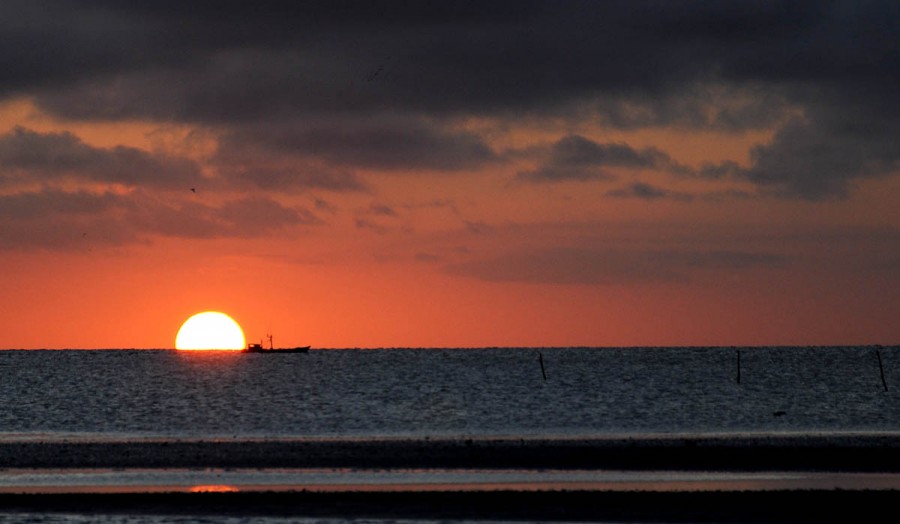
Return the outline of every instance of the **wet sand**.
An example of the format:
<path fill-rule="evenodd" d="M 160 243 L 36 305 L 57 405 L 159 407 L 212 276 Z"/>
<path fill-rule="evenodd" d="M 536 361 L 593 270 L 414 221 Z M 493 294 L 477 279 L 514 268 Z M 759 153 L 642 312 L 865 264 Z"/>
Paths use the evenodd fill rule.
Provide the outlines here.
<path fill-rule="evenodd" d="M 829 471 L 900 472 L 900 435 L 772 435 L 755 437 L 696 437 L 543 439 L 539 438 L 437 438 L 331 439 L 217 440 L 163 439 L 116 441 L 24 441 L 0 442 L 0 468 L 174 468 L 178 467 L 265 468 L 460 468 L 680 470 L 745 471 Z"/>
<path fill-rule="evenodd" d="M 438 469 L 467 468 L 524 470 L 741 471 L 900 473 L 900 440 L 897 436 L 851 435 L 832 436 L 787 435 L 734 438 L 726 437 L 615 438 L 591 439 L 515 439 L 229 440 L 209 441 L 191 440 L 0 442 L 0 469 L 56 470 L 102 468 L 226 468 Z M 299 489 L 244 492 L 182 492 L 80 493 L 0 494 L 0 512 L 49 512 L 205 515 L 258 515 L 342 518 L 420 518 L 456 520 L 516 520 L 718 522 L 809 522 L 839 519 L 861 521 L 893 508 L 899 491 L 891 489 L 709 489 L 677 492 L 592 489 L 466 489 L 449 485 L 431 490 L 383 488 L 325 490 Z"/>

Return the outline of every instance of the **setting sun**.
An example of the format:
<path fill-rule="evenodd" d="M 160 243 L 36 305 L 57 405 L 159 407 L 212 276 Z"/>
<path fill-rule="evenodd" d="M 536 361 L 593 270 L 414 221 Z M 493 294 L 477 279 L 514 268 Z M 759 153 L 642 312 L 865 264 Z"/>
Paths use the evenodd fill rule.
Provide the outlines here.
<path fill-rule="evenodd" d="M 193 315 L 184 322 L 177 334 L 175 344 L 176 349 L 181 350 L 242 350 L 245 346 L 245 337 L 239 324 L 226 314 L 214 311 L 208 311 Z"/>

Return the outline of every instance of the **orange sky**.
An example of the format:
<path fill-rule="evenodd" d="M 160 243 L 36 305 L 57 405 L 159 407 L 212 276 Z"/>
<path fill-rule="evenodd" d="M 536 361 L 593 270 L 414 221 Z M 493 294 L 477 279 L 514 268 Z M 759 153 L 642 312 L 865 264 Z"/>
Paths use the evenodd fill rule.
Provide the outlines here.
<path fill-rule="evenodd" d="M 900 109 L 889 88 L 898 73 L 897 49 L 880 38 L 897 22 L 896 9 L 881 17 L 882 3 L 860 8 L 741 4 L 670 7 L 653 12 L 625 3 L 534 3 L 535 9 L 482 11 L 476 3 L 454 12 L 425 4 L 400 15 L 391 2 L 372 12 L 278 6 L 261 5 L 211 18 L 204 7 L 61 5 L 39 12 L 16 4 L 0 8 L 0 19 L 21 21 L 0 60 L 14 64 L 0 90 L 0 348 L 171 348 L 180 323 L 199 310 L 222 310 L 240 323 L 251 342 L 272 332 L 276 346 L 393 347 L 894 344 L 900 339 L 900 150 Z M 747 32 L 719 32 L 738 20 Z M 761 60 L 774 49 L 783 51 L 778 60 Z"/>

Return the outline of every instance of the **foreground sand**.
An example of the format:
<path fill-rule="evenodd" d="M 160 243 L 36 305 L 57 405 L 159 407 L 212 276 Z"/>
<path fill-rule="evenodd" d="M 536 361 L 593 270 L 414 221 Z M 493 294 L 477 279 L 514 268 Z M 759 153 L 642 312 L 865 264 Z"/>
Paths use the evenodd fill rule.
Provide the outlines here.
<path fill-rule="evenodd" d="M 123 494 L 37 495 L 0 496 L 0 514 L 27 513 L 31 522 L 41 522 L 30 515 L 54 513 L 98 515 L 145 515 L 198 516 L 205 522 L 214 522 L 211 517 L 257 517 L 268 516 L 322 519 L 395 519 L 455 521 L 460 520 L 480 522 L 495 520 L 509 521 L 622 522 L 760 523 L 793 522 L 881 522 L 890 516 L 896 505 L 897 493 L 881 491 L 839 491 L 824 493 L 812 491 L 665 493 L 562 491 L 532 493 L 509 491 L 493 492 L 431 492 L 427 493 L 379 492 L 316 493 L 310 492 L 278 493 Z"/>
<path fill-rule="evenodd" d="M 749 438 L 680 437 L 645 439 L 392 439 L 370 440 L 238 440 L 202 441 L 186 440 L 31 442 L 0 442 L 0 469 L 138 468 L 421 468 L 608 469 L 635 470 L 900 472 L 900 439 L 895 436 L 847 436 L 772 436 Z M 304 490 L 214 493 L 73 493 L 0 495 L 0 513 L 49 512 L 254 516 L 259 515 L 346 518 L 513 520 L 716 522 L 778 522 L 867 521 L 894 507 L 900 492 L 892 490 L 708 490 L 700 492 L 573 490 L 555 489 L 536 491 L 505 489 L 483 491 L 448 488 L 429 491 L 380 490 L 377 486 L 366 490 L 316 491 Z"/>

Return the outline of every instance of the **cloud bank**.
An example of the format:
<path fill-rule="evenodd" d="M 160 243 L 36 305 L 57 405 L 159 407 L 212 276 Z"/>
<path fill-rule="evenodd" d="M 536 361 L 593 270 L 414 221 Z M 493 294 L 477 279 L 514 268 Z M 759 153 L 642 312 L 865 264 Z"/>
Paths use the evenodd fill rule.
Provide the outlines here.
<path fill-rule="evenodd" d="M 662 198 L 691 199 L 659 182 L 620 181 L 620 173 L 651 171 L 671 176 L 748 183 L 758 195 L 815 201 L 848 197 L 864 180 L 897 176 L 900 166 L 900 100 L 895 93 L 900 80 L 900 5 L 890 1 L 711 2 L 597 1 L 450 2 L 216 2 L 11 0 L 0 4 L 0 100 L 29 99 L 37 110 L 61 122 L 144 122 L 193 126 L 216 136 L 217 149 L 206 159 L 192 159 L 130 147 L 94 148 L 72 132 L 40 132 L 21 125 L 0 136 L 0 188 L 10 204 L 39 197 L 49 206 L 77 208 L 99 188 L 59 189 L 66 184 L 103 184 L 145 189 L 175 190 L 204 184 L 225 191 L 261 190 L 261 198 L 312 191 L 362 194 L 373 190 L 372 176 L 401 174 L 427 178 L 510 168 L 512 162 L 494 142 L 495 135 L 524 121 L 556 123 L 557 136 L 529 145 L 535 153 L 531 164 L 510 169 L 510 176 L 520 183 L 606 182 L 605 194 L 651 201 Z M 616 131 L 667 129 L 738 134 L 756 130 L 771 130 L 771 140 L 752 147 L 748 161 L 729 160 L 689 168 L 663 148 L 609 141 L 570 130 L 586 123 Z M 223 220 L 237 211 L 224 206 L 216 211 Z M 97 210 L 107 209 L 109 196 L 98 196 Z"/>

